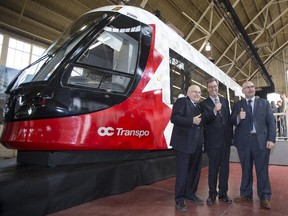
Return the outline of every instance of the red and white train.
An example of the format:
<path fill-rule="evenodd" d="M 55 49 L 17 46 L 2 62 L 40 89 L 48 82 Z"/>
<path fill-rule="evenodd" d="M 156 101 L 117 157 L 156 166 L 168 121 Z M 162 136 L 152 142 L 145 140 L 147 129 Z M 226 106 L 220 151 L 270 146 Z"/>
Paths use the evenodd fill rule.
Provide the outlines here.
<path fill-rule="evenodd" d="M 234 81 L 182 38 L 172 29 L 152 14 L 142 9 L 129 6 L 107 6 L 88 12 L 75 21 L 59 39 L 47 49 L 40 59 L 20 72 L 7 88 L 7 102 L 4 109 L 4 129 L 1 139 L 1 143 L 8 148 L 22 150 L 42 150 L 46 151 L 79 150 L 155 150 L 168 149 L 172 127 L 170 121 L 171 109 L 175 100 L 180 93 L 185 94 L 188 86 L 195 82 L 199 84 L 204 84 L 205 79 L 210 76 L 217 78 L 224 87 L 227 94 L 241 94 L 241 87 Z"/>

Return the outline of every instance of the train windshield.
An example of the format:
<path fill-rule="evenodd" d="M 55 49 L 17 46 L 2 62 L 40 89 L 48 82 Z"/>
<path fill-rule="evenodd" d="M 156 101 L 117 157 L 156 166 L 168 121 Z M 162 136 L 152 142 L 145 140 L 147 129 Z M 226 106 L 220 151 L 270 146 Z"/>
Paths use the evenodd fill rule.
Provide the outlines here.
<path fill-rule="evenodd" d="M 124 22 L 127 26 L 122 29 L 122 23 L 116 20 L 112 24 L 105 27 L 102 32 L 86 49 L 77 61 L 73 65 L 70 71 L 67 69 L 67 82 L 64 82 L 65 84 L 72 85 L 79 87 L 88 88 L 96 90 L 123 93 L 126 91 L 131 82 L 136 69 L 139 46 L 139 39 L 142 28 L 139 24 L 132 20 Z M 129 28 L 127 25 L 129 23 Z"/>
<path fill-rule="evenodd" d="M 41 58 L 21 71 L 8 87 L 7 89 L 8 91 L 16 89 L 19 85 L 27 83 L 43 81 L 47 81 L 59 64 L 70 52 L 82 38 L 90 32 L 93 27 L 98 25 L 101 21 L 106 20 L 114 14 L 110 13 L 98 12 L 100 13 L 95 13 L 87 14 L 81 17 L 77 20 L 56 40 L 45 52 Z"/>

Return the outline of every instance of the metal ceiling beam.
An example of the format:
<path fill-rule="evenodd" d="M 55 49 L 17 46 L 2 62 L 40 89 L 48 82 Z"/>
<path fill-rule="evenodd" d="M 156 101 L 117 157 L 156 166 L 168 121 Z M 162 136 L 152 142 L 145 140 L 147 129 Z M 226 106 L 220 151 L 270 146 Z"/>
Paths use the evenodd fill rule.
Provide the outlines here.
<path fill-rule="evenodd" d="M 52 9 L 46 6 L 41 5 L 41 4 L 33 0 L 31 0 L 31 4 L 32 4 L 38 7 L 43 9 L 44 10 L 48 11 L 56 16 L 60 17 L 62 19 L 66 20 L 66 22 L 71 24 L 74 21 L 75 17 L 68 17 L 68 15 L 64 14 L 59 12 L 54 9 Z M 28 17 L 27 15 L 24 17 Z"/>
<path fill-rule="evenodd" d="M 11 33 L 11 32 L 18 35 L 23 35 L 23 34 L 30 39 L 38 42 L 42 44 L 47 44 L 45 45 L 50 46 L 53 41 L 47 38 L 45 38 L 30 32 L 19 28 L 8 24 L 4 22 L 0 21 L 0 27 L 4 30 Z"/>
<path fill-rule="evenodd" d="M 145 7 L 148 2 L 148 0 L 142 0 L 141 4 L 140 5 L 141 8 L 145 8 Z"/>
<path fill-rule="evenodd" d="M 27 21 L 27 23 L 32 23 L 36 25 L 49 30 L 49 31 L 59 35 L 63 32 L 55 28 L 55 26 L 48 26 L 48 25 L 36 20 L 26 16 L 23 16 L 20 14 L 10 9 L 4 7 L 0 5 L 0 9 L 2 12 L 4 11 L 11 15 L 11 16 L 16 17 L 19 21 L 19 17 L 22 16 L 21 18 L 21 20 Z M 7 25 L 9 22 L 10 26 L 11 24 L 7 19 Z M 2 20 L 6 21 L 6 16 L 4 20 L 2 17 Z M 15 22 L 14 24 L 13 22 L 13 26 L 16 26 Z"/>
<path fill-rule="evenodd" d="M 265 64 L 269 62 L 270 60 L 281 52 L 286 48 L 287 48 L 288 44 L 288 41 L 287 41 L 279 47 L 278 46 L 277 50 L 273 50 L 275 51 L 270 55 L 268 56 L 270 57 L 266 58 L 265 63 L 264 61 Z"/>
<path fill-rule="evenodd" d="M 193 27 L 188 34 L 185 39 L 186 40 L 188 40 L 197 27 L 200 26 L 199 23 L 203 20 L 205 16 L 208 12 L 210 9 L 211 11 L 211 4 L 210 2 L 209 7 L 208 6 L 204 12 L 203 12 L 201 16 L 196 23 L 196 21 L 195 21 L 188 15 L 183 12 L 181 13 L 184 15 L 190 20 L 192 21 L 194 25 Z M 205 30 L 206 32 L 206 36 L 210 34 L 209 32 Z M 202 26 L 201 27 L 201 29 L 205 29 Z"/>
<path fill-rule="evenodd" d="M 261 10 L 260 12 L 259 10 L 259 13 L 255 15 L 253 19 L 246 25 L 245 29 L 247 29 L 253 22 L 254 24 L 254 22 L 258 17 L 264 13 L 264 11 L 268 9 L 275 1 L 276 0 L 269 0 L 271 1 L 267 3 Z"/>
<path fill-rule="evenodd" d="M 259 30 L 258 32 L 250 33 L 250 35 L 254 35 L 254 34 L 258 35 L 257 38 L 256 36 L 252 42 L 254 45 L 255 43 L 259 37 L 263 35 L 272 25 L 286 13 L 287 9 L 279 15 L 278 16 L 277 18 L 272 20 L 272 21 L 273 22 L 268 24 L 267 18 L 266 18 L 264 23 L 263 24 L 264 27 L 261 27 L 257 25 L 254 21 L 261 15 L 266 11 L 266 15 L 267 17 L 268 10 L 271 5 L 274 4 L 275 0 L 273 0 L 270 2 L 257 14 L 255 16 L 245 27 L 245 30 L 251 25 L 253 24 L 255 28 Z M 250 78 L 255 76 L 258 72 L 258 69 L 257 69 L 253 72 L 249 74 Z M 236 58 L 235 62 L 236 62 L 245 54 L 245 50 Z M 231 64 L 231 67 L 227 70 L 227 74 L 229 74 L 229 73 L 234 66 L 234 64 Z M 268 49 L 271 54 L 274 55 L 271 50 L 267 47 L 264 48 L 267 49 Z M 235 74 L 234 73 L 233 77 L 237 77 L 239 73 L 239 72 Z M 258 49 L 262 47 L 258 46 L 262 44 L 258 44 L 257 46 L 257 50 Z M 281 28 L 281 30 L 282 32 L 284 28 Z M 246 64 L 243 64 L 245 65 L 241 68 L 244 68 Z M 235 2 L 233 5 L 233 9 L 235 4 Z M 266 62 L 266 60 L 264 63 L 265 66 Z M 220 61 L 221 60 L 220 57 L 219 60 Z M 237 36 L 236 39 L 238 39 Z M 273 37 L 270 38 L 273 39 Z M 269 43 L 267 42 L 266 42 L 267 44 Z"/>
<path fill-rule="evenodd" d="M 262 61 L 257 52 L 248 35 L 240 21 L 238 16 L 234 10 L 229 0 L 213 0 L 227 21 L 235 32 L 234 32 L 239 38 L 243 43 L 243 47 L 247 52 L 250 57 L 258 67 L 260 73 L 261 73 L 269 88 L 266 90 L 269 92 L 273 92 L 275 91 L 275 87 L 273 82 L 269 74 L 264 66 Z"/>

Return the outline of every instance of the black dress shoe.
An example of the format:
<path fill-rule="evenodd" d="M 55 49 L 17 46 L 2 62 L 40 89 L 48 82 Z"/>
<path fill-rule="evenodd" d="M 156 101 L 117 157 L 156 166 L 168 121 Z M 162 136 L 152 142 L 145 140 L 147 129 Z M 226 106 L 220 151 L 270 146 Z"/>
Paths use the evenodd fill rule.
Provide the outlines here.
<path fill-rule="evenodd" d="M 234 202 L 244 203 L 245 202 L 253 202 L 252 198 L 244 196 L 242 196 L 234 198 Z"/>
<path fill-rule="evenodd" d="M 216 200 L 216 196 L 214 195 L 209 195 L 209 196 L 206 202 L 209 206 L 210 205 L 214 204 Z"/>
<path fill-rule="evenodd" d="M 192 196 L 194 197 L 187 199 L 189 200 L 193 203 L 199 205 L 203 205 L 204 203 L 204 201 L 195 195 L 196 196 Z"/>
<path fill-rule="evenodd" d="M 266 199 L 264 199 L 260 201 L 260 203 L 262 207 L 267 209 L 271 209 L 271 207 L 269 201 Z"/>
<path fill-rule="evenodd" d="M 229 198 L 227 194 L 223 194 L 225 195 L 219 195 L 219 200 L 220 200 L 225 203 L 230 204 L 232 203 L 232 199 Z"/>
<path fill-rule="evenodd" d="M 180 203 L 176 203 L 176 208 L 178 211 L 185 212 L 187 211 L 187 209 L 184 202 L 178 202 Z"/>

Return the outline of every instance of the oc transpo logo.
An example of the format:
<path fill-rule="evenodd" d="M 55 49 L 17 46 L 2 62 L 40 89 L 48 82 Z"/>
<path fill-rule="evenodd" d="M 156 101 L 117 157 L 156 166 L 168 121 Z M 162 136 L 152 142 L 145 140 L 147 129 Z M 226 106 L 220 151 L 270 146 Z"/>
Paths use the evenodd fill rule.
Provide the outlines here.
<path fill-rule="evenodd" d="M 101 136 L 112 136 L 114 133 L 114 128 L 110 127 L 100 127 L 98 130 L 98 134 Z"/>
<path fill-rule="evenodd" d="M 135 136 L 140 138 L 144 136 L 149 136 L 150 132 L 147 130 L 129 130 L 121 128 L 105 127 L 99 127 L 97 131 L 99 136 L 111 136 L 115 134 L 117 136 Z"/>

